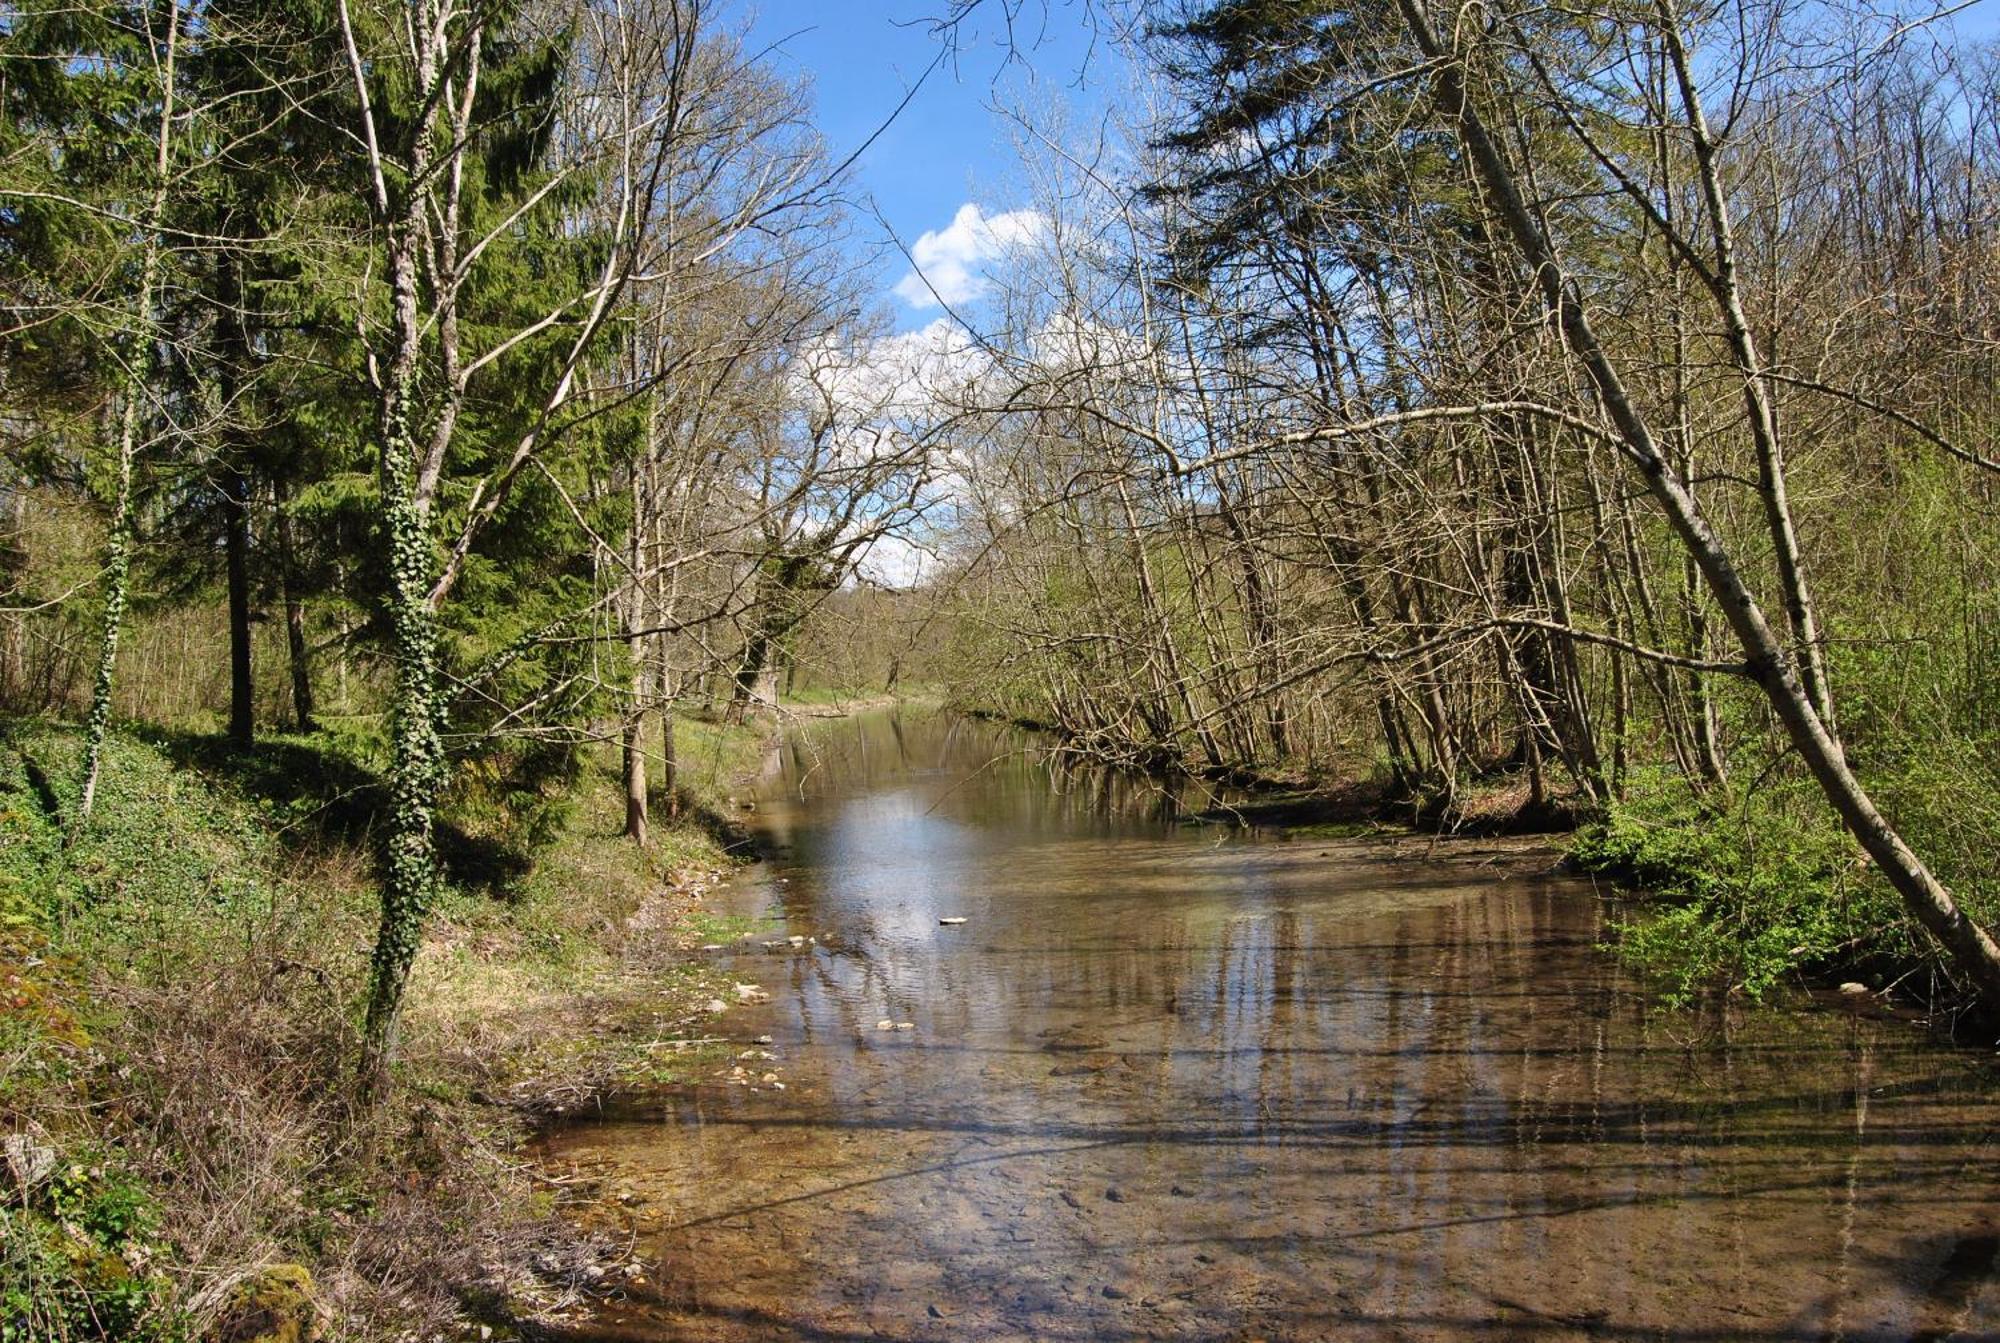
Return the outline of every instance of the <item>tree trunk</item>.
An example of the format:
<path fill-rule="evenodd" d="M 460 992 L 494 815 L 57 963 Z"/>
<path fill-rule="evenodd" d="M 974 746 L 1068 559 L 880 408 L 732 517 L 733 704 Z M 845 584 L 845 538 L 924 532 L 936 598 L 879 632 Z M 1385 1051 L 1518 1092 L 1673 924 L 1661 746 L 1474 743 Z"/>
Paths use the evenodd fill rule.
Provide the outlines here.
<path fill-rule="evenodd" d="M 646 768 L 641 747 L 649 675 L 646 652 L 644 589 L 642 577 L 647 499 L 641 472 L 636 466 L 631 474 L 629 493 L 633 511 L 627 559 L 625 614 L 627 651 L 630 664 L 629 699 L 622 737 L 622 760 L 625 791 L 624 835 L 643 847 L 648 837 Z"/>
<path fill-rule="evenodd" d="M 380 923 L 373 951 L 364 1033 L 363 1086 L 376 1095 L 385 1087 L 396 1044 L 401 1004 L 437 884 L 434 813 L 446 776 L 437 685 L 438 627 L 430 598 L 437 566 L 429 526 L 429 502 L 418 481 L 423 450 L 418 441 L 417 388 L 425 325 L 419 311 L 419 254 L 425 232 L 424 196 L 410 192 L 401 217 L 391 221 L 388 257 L 395 345 L 381 379 L 379 440 L 382 538 L 387 550 L 388 588 L 386 596 L 393 678 L 390 697 L 391 762 Z M 416 176 L 429 172 L 433 131 L 427 124 L 416 130 L 410 161 Z M 437 76 L 434 64 L 419 60 L 421 81 L 427 88 Z"/>
<path fill-rule="evenodd" d="M 305 734 L 316 730 L 314 701 L 310 670 L 310 653 L 306 629 L 305 610 L 298 594 L 295 526 L 288 507 L 284 487 L 281 481 L 276 487 L 275 532 L 278 549 L 278 570 L 284 605 L 292 697 L 297 730 Z"/>
<path fill-rule="evenodd" d="M 371 978 L 364 1034 L 366 1073 L 371 1086 L 381 1085 L 394 1052 L 403 995 L 437 883 L 434 814 L 445 776 L 436 684 L 437 622 L 428 600 L 435 565 L 425 513 L 411 489 L 417 456 L 411 413 L 414 356 L 389 394 L 382 443 L 384 530 L 389 553 L 390 583 L 387 596 L 392 656 L 390 796 L 381 918 L 371 963 Z"/>
<path fill-rule="evenodd" d="M 643 847 L 648 841 L 647 780 L 644 760 L 640 742 L 644 716 L 636 712 L 629 715 L 624 727 L 622 741 L 622 758 L 625 789 L 625 810 L 624 835 Z"/>
<path fill-rule="evenodd" d="M 743 724 L 752 700 L 765 698 L 766 666 L 771 642 L 760 624 L 750 637 L 741 663 L 735 675 L 728 713 L 728 721 L 733 724 Z"/>
<path fill-rule="evenodd" d="M 1680 91 L 1707 212 L 1713 253 L 1712 289 L 1741 383 L 1747 420 L 1756 449 L 1759 468 L 1759 494 L 1773 546 L 1785 611 L 1798 648 L 1799 672 L 1807 696 L 1831 735 L 1836 729 L 1834 705 L 1814 603 L 1810 595 L 1790 505 L 1783 450 L 1776 415 L 1767 391 L 1762 364 L 1742 302 L 1736 267 L 1732 217 L 1723 192 L 1711 137 L 1687 52 L 1681 39 L 1678 17 L 1671 0 L 1656 0 L 1664 37 Z"/>
<path fill-rule="evenodd" d="M 79 800 L 67 837 L 73 841 L 91 815 L 102 766 L 103 745 L 108 734 L 117 653 L 128 596 L 131 545 L 133 537 L 133 470 L 143 381 L 136 373 L 127 380 L 118 433 L 114 503 L 103 563 L 104 595 L 96 671 L 86 725 Z M 133 357 L 134 369 L 149 362 L 136 353 Z M 151 286 L 142 282 L 142 303 Z M 149 280 L 154 270 L 149 265 L 145 276 Z"/>
<path fill-rule="evenodd" d="M 661 711 L 661 788 L 668 819 L 676 819 L 679 814 L 677 753 L 675 723 L 672 707 L 672 697 L 663 684 Z"/>
<path fill-rule="evenodd" d="M 229 469 L 223 477 L 231 693 L 228 735 L 239 746 L 249 746 L 254 738 L 254 688 L 252 674 L 248 504 L 250 481 L 240 469 Z"/>
<path fill-rule="evenodd" d="M 0 619 L 0 702 L 16 713 L 23 709 L 28 679 L 26 664 L 26 617 L 19 613 L 12 613 Z M 12 488 L 9 504 L 11 531 L 4 543 L 0 543 L 0 566 L 6 574 L 6 596 L 12 599 L 20 599 L 29 555 L 24 540 L 26 521 L 27 497 L 24 482 L 17 481 Z"/>

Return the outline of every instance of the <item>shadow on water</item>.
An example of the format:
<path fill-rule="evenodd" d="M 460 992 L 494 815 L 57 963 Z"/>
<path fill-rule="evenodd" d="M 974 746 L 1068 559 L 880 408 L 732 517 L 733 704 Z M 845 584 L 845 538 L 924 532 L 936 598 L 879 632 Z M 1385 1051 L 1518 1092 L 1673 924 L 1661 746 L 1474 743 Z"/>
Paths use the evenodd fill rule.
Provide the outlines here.
<path fill-rule="evenodd" d="M 750 1061 L 743 1081 L 652 1095 L 551 1138 L 546 1157 L 603 1178 L 651 1268 L 565 1335 L 581 1339 L 1359 1339 L 1943 1340 L 2000 1337 L 1993 1196 L 2000 1191 L 2000 1091 L 1989 1059 L 1937 1047 L 1909 1025 L 1801 1007 L 1658 1010 L 1600 950 L 1607 908 L 1587 884 L 1549 877 L 1549 855 L 1525 847 L 1274 839 L 1173 822 L 1214 802 L 1062 762 L 1019 733 L 962 719 L 877 716 L 824 726 L 783 744 L 755 820 L 777 857 L 726 893 L 733 912 L 777 914 L 803 946 L 766 936 L 726 955 L 730 974 L 768 989 L 773 1001 L 722 1018 Z"/>

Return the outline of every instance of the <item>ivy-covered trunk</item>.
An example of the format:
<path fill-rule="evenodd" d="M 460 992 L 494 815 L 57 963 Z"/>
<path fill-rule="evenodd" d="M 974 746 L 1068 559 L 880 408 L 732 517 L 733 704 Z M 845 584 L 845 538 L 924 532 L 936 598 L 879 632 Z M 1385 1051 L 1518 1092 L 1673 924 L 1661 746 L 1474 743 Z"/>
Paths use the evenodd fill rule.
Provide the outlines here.
<path fill-rule="evenodd" d="M 433 818 L 446 776 L 441 730 L 442 707 L 438 686 L 438 622 L 432 594 L 438 567 L 430 530 L 430 510 L 418 413 L 424 330 L 420 301 L 420 268 L 425 226 L 422 195 L 412 192 L 390 231 L 388 253 L 395 347 L 380 380 L 380 445 L 381 537 L 387 551 L 388 586 L 384 597 L 394 674 L 391 701 L 391 758 L 380 923 L 373 951 L 364 1036 L 363 1087 L 380 1091 L 395 1051 L 400 1008 L 438 881 Z M 415 133 L 410 160 L 419 175 L 429 169 L 433 140 L 428 126 Z M 435 63 L 419 61 L 424 87 L 435 78 Z"/>
<path fill-rule="evenodd" d="M 124 360 L 124 373 L 114 465 L 113 507 L 103 566 L 104 597 L 97 662 L 81 764 L 79 798 L 68 828 L 72 840 L 92 813 L 110 718 L 116 659 L 129 592 L 130 554 L 134 530 L 133 478 L 141 425 L 141 406 L 154 365 L 153 305 L 162 258 L 159 228 L 165 214 L 175 103 L 175 83 L 181 11 L 177 1 L 169 10 L 161 75 L 160 121 L 154 148 L 153 176 L 134 311 L 135 318 Z"/>
<path fill-rule="evenodd" d="M 129 591 L 130 553 L 133 536 L 133 478 L 139 420 L 139 400 L 145 394 L 141 371 L 149 362 L 135 350 L 124 396 L 116 447 L 114 500 L 102 571 L 104 593 L 96 669 L 86 726 L 79 797 L 69 832 L 72 839 L 90 817 L 101 772 L 103 749 L 109 725 L 116 658 Z M 141 297 L 150 292 L 154 263 L 149 254 Z M 151 345 L 142 336 L 140 345 Z"/>
<path fill-rule="evenodd" d="M 426 509 L 414 491 L 417 448 L 412 419 L 414 359 L 391 375 L 398 384 L 386 388 L 382 449 L 383 534 L 389 553 L 390 582 L 386 598 L 394 673 L 391 714 L 390 804 L 386 836 L 380 924 L 374 948 L 365 1029 L 364 1077 L 371 1085 L 380 1081 L 394 1052 L 401 1003 L 437 883 L 433 815 L 446 778 L 437 674 L 438 626 L 430 595 L 436 568 Z"/>

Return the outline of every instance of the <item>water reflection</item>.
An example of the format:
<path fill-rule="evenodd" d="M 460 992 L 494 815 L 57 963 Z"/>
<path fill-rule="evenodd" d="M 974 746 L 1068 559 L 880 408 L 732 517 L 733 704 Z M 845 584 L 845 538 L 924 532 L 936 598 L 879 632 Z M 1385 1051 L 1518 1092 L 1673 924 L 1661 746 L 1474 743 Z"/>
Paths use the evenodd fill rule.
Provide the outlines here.
<path fill-rule="evenodd" d="M 2000 1101 L 1986 1060 L 1933 1048 L 1911 1027 L 1825 1012 L 1680 1015 L 1650 1010 L 1599 952 L 1604 907 L 1589 887 L 1545 875 L 1546 858 L 1502 848 L 1444 847 L 1424 862 L 1380 844 L 1248 840 L 1170 822 L 1190 801 L 1142 780 L 1072 767 L 1015 733 L 963 719 L 870 716 L 788 739 L 756 816 L 781 855 L 730 897 L 817 943 L 739 956 L 735 972 L 772 990 L 770 1007 L 726 1019 L 743 1037 L 771 1033 L 788 1090 L 703 1089 L 558 1138 L 555 1157 L 601 1171 L 638 1200 L 633 1224 L 660 1267 L 592 1328 L 600 1338 L 1946 1339 L 2000 1334 L 1995 1195 Z"/>

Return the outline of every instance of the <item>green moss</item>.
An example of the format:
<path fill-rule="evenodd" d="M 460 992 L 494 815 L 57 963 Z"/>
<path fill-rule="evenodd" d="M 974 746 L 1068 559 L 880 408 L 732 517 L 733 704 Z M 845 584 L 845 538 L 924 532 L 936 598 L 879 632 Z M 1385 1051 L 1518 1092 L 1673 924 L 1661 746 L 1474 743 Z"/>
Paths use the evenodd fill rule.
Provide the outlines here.
<path fill-rule="evenodd" d="M 686 921 L 688 936 L 699 944 L 721 944 L 739 940 L 760 932 L 767 932 L 775 928 L 779 921 L 776 915 L 757 916 L 722 914 L 704 910 L 697 910 L 690 914 Z"/>
<path fill-rule="evenodd" d="M 313 1279 L 309 1270 L 299 1264 L 281 1264 L 265 1269 L 235 1289 L 213 1334 L 216 1343 L 308 1343 L 315 1336 L 316 1310 Z"/>

